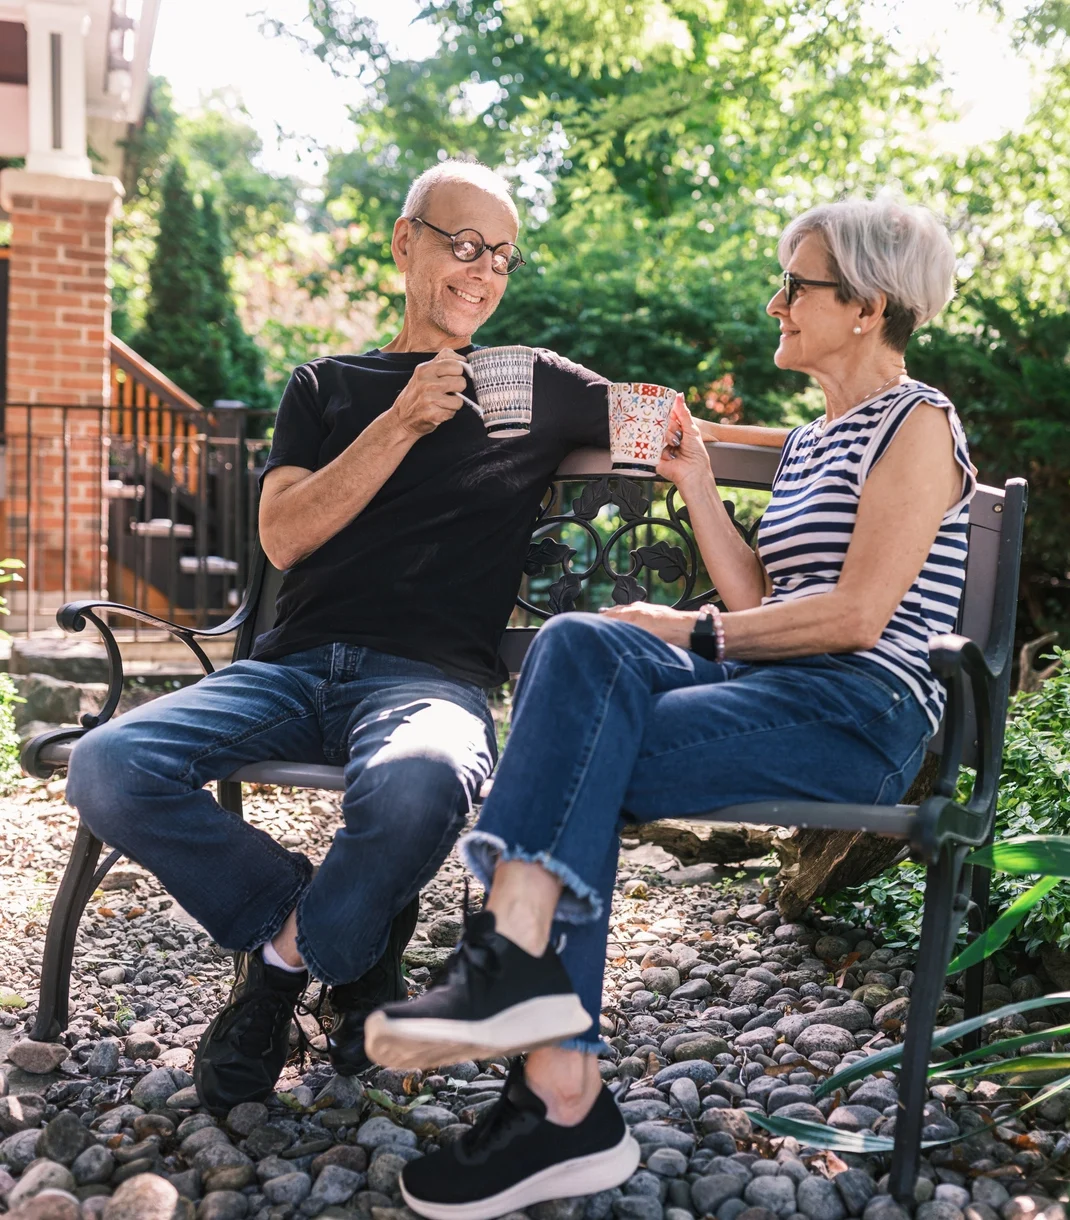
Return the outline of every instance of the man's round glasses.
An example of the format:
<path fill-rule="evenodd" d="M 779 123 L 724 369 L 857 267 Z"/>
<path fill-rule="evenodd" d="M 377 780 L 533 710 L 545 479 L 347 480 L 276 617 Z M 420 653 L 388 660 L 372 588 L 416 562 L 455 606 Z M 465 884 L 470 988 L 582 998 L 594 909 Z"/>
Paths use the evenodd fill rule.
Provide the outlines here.
<path fill-rule="evenodd" d="M 473 229 L 467 228 L 451 234 L 420 217 L 410 218 L 424 225 L 449 240 L 455 257 L 462 262 L 474 262 L 488 249 L 491 254 L 491 264 L 493 272 L 503 275 L 508 275 L 526 263 L 519 248 L 510 242 L 502 242 L 492 246 L 488 245 L 481 234 Z"/>
<path fill-rule="evenodd" d="M 782 285 L 785 296 L 786 305 L 790 308 L 797 294 L 798 288 L 802 286 L 829 287 L 839 288 L 840 284 L 836 281 L 823 281 L 799 277 L 788 271 L 783 271 Z"/>

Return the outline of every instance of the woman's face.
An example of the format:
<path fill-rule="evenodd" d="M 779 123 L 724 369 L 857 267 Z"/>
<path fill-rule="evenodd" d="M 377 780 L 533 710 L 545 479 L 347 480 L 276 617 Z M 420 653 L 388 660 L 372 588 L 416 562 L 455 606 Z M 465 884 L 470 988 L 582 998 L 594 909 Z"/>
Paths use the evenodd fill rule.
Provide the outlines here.
<path fill-rule="evenodd" d="M 860 323 L 860 314 L 864 308 L 859 302 L 844 303 L 838 300 L 836 287 L 797 285 L 789 308 L 784 289 L 779 290 L 767 306 L 767 313 L 780 322 L 780 341 L 774 357 L 777 367 L 814 374 L 833 365 L 845 354 L 853 354 L 861 339 L 852 329 Z M 825 245 L 819 234 L 809 233 L 802 239 L 785 269 L 803 280 L 831 281 L 835 278 L 831 270 Z"/>

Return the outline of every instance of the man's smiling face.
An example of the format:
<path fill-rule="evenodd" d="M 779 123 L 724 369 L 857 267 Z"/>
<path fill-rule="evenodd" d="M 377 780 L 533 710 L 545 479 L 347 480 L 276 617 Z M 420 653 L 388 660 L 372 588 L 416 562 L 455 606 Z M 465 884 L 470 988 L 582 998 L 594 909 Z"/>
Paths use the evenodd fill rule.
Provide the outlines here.
<path fill-rule="evenodd" d="M 472 262 L 463 262 L 454 255 L 449 239 L 426 226 L 410 222 L 401 247 L 399 263 L 406 276 L 406 304 L 407 324 L 419 330 L 430 327 L 453 340 L 467 343 L 476 330 L 493 314 L 506 288 L 508 277 L 492 270 L 489 248 Z M 468 182 L 444 183 L 433 191 L 421 218 L 450 234 L 466 229 L 475 229 L 489 246 L 517 240 L 517 225 L 509 206 L 501 199 Z"/>

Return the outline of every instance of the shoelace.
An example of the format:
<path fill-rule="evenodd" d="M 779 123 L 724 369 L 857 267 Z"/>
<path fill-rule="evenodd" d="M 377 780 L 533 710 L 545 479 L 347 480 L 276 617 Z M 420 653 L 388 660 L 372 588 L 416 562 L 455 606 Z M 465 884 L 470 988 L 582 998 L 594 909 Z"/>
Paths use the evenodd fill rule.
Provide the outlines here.
<path fill-rule="evenodd" d="M 530 1129 L 538 1123 L 538 1118 L 533 1111 L 519 1108 L 509 1097 L 510 1087 L 516 1073 L 522 1073 L 523 1069 L 517 1060 L 511 1068 L 500 1098 L 474 1127 L 459 1138 L 467 1159 L 474 1160 L 484 1159 L 492 1153 L 499 1151 L 508 1146 L 514 1136 Z"/>
<path fill-rule="evenodd" d="M 288 1023 L 292 1013 L 289 997 L 275 988 L 261 987 L 245 993 L 240 1000 L 242 1009 L 226 1031 L 227 1040 L 234 1046 L 240 1041 L 246 1053 L 250 1049 L 246 1037 L 251 1034 L 254 1048 L 263 1047 L 254 1051 L 264 1057 L 269 1053 L 277 1038 L 282 1036 L 284 1022 Z"/>
<path fill-rule="evenodd" d="M 462 913 L 464 931 L 460 941 L 444 966 L 444 981 L 451 983 L 459 982 L 470 990 L 473 972 L 491 978 L 497 977 L 501 970 L 500 960 L 492 946 L 472 933 L 473 918 L 469 909 L 469 885 L 466 878 L 464 885 L 464 895 Z M 439 980 L 432 980 L 436 986 Z"/>

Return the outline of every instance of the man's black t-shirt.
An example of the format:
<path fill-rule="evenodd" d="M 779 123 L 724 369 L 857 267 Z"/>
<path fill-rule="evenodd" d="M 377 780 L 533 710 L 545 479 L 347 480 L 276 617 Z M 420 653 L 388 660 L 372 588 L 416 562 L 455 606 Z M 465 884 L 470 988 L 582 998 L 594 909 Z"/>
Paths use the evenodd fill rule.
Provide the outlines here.
<path fill-rule="evenodd" d="M 257 639 L 252 656 L 266 661 L 331 642 L 351 643 L 436 665 L 448 674 L 485 687 L 498 685 L 506 676 L 497 651 L 519 587 L 526 550 L 541 499 L 557 466 L 575 447 L 608 447 L 607 381 L 551 352 L 538 348 L 534 369 L 532 426 L 526 436 L 492 440 L 475 411 L 466 405 L 434 431 L 418 439 L 381 489 L 353 521 L 284 574 L 274 628 Z M 377 350 L 361 355 L 322 358 L 296 368 L 282 398 L 265 473 L 278 465 L 318 470 L 335 458 L 375 419 L 390 408 L 418 365 L 433 358 L 433 353 L 386 353 Z"/>

